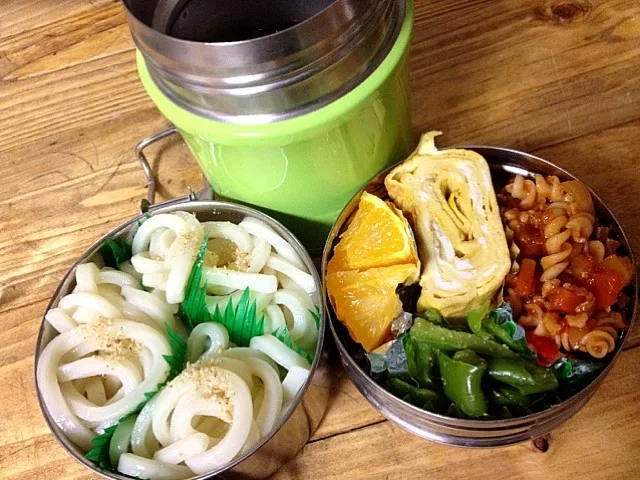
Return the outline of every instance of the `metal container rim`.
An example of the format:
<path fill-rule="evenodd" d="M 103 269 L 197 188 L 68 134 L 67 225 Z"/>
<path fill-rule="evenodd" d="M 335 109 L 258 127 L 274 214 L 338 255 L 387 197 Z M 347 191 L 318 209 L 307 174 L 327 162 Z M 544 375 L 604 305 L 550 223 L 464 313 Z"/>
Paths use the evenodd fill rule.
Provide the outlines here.
<path fill-rule="evenodd" d="M 301 402 L 306 392 L 313 380 L 314 374 L 320 362 L 324 339 L 327 319 L 320 276 L 309 254 L 297 238 L 279 221 L 253 208 L 234 203 L 214 200 L 191 200 L 187 198 L 183 201 L 172 201 L 154 205 L 148 210 L 152 213 L 169 213 L 175 211 L 184 211 L 191 212 L 191 208 L 209 208 L 208 212 L 220 211 L 238 213 L 260 219 L 284 235 L 286 240 L 293 245 L 312 275 L 317 288 L 317 297 L 320 309 L 320 325 L 314 360 L 305 383 L 295 396 L 286 414 L 282 416 L 272 431 L 247 452 L 219 469 L 200 475 L 195 475 L 185 480 L 205 480 L 228 471 L 248 458 L 270 441 L 273 436 L 285 425 Z M 104 478 L 115 480 L 129 480 L 121 474 L 104 471 L 76 451 L 78 447 L 64 435 L 52 418 L 43 400 L 37 376 L 38 362 L 41 353 L 44 348 L 43 341 L 46 324 L 43 314 L 37 337 L 34 359 L 34 377 L 37 397 L 40 409 L 51 432 L 58 442 L 70 456 L 90 470 Z M 99 248 L 107 238 L 112 238 L 125 233 L 140 220 L 146 217 L 143 213 L 118 225 L 92 244 L 72 265 L 65 274 L 53 294 L 46 308 L 45 313 L 56 305 L 64 290 L 69 290 L 71 278 L 77 266 L 98 252 Z"/>
<path fill-rule="evenodd" d="M 327 239 L 323 253 L 321 268 L 323 283 L 323 300 L 328 311 L 329 326 L 340 353 L 342 360 L 349 364 L 366 384 L 378 394 L 392 402 L 398 402 L 415 414 L 439 423 L 447 424 L 454 419 L 462 427 L 482 427 L 483 431 L 493 427 L 497 428 L 536 421 L 546 415 L 559 413 L 573 403 L 588 398 L 607 375 L 621 353 L 635 324 L 638 305 L 638 277 L 636 269 L 631 283 L 633 291 L 634 301 L 631 314 L 625 331 L 619 345 L 603 370 L 587 385 L 577 393 L 550 408 L 524 416 L 507 419 L 481 420 L 456 418 L 427 411 L 410 404 L 390 393 L 372 379 L 351 356 L 342 342 L 334 326 L 334 322 L 338 321 L 329 300 L 324 280 L 326 276 L 326 267 L 335 241 L 345 220 L 345 213 L 361 195 L 375 180 L 386 177 L 392 169 L 404 162 L 404 160 L 389 167 L 373 177 L 370 181 L 351 198 L 339 216 Z M 552 162 L 528 153 L 508 148 L 478 145 L 464 145 L 442 149 L 447 150 L 464 148 L 478 152 L 484 151 L 508 155 L 512 159 L 499 162 L 486 160 L 490 167 L 500 168 L 510 173 L 523 173 L 528 176 L 531 172 L 518 164 L 518 156 L 520 161 L 524 158 L 554 170 L 567 178 L 580 181 L 578 177 Z M 603 208 L 613 221 L 632 264 L 636 265 L 632 249 L 622 226 L 612 211 L 586 183 L 582 182 L 587 188 L 599 207 Z"/>
<path fill-rule="evenodd" d="M 124 9 L 128 16 L 135 21 L 136 26 L 148 34 L 159 37 L 166 41 L 174 42 L 178 45 L 186 47 L 200 45 L 207 45 L 222 48 L 226 46 L 247 45 L 258 42 L 265 39 L 272 39 L 277 36 L 287 36 L 291 31 L 304 24 L 308 24 L 312 21 L 317 21 L 317 18 L 332 8 L 336 8 L 336 4 L 340 4 L 341 0 L 335 0 L 324 8 L 300 22 L 277 32 L 262 36 L 248 39 L 223 42 L 207 42 L 182 39 L 157 30 L 148 25 L 135 15 L 128 4 L 130 0 L 125 0 L 121 2 Z"/>

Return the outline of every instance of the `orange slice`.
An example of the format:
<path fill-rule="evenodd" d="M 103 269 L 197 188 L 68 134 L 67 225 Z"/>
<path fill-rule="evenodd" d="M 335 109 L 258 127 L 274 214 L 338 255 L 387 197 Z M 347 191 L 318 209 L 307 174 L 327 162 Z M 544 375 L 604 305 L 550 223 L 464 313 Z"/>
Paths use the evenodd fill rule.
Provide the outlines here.
<path fill-rule="evenodd" d="M 327 266 L 327 272 L 354 270 L 363 270 L 371 268 L 417 262 L 414 239 L 407 221 L 399 210 L 375 196 L 365 192 L 361 197 L 358 209 L 347 229 L 340 237 L 340 242 L 335 246 L 333 256 Z"/>
<path fill-rule="evenodd" d="M 401 304 L 396 292 L 397 286 L 416 274 L 417 266 L 413 264 L 406 264 L 369 269 L 363 272 L 351 270 L 328 273 L 326 281 L 329 296 L 337 316 L 348 329 L 352 338 L 361 344 L 367 351 L 371 351 L 381 345 L 389 334 L 392 320 L 401 311 Z"/>

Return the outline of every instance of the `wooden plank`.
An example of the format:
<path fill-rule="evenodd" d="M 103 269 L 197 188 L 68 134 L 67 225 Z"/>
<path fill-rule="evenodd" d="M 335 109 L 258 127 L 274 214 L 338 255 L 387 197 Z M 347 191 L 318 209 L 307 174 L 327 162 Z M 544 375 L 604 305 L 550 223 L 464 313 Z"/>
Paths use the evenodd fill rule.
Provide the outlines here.
<path fill-rule="evenodd" d="M 68 18 L 99 7 L 113 3 L 113 0 L 92 0 L 88 1 L 66 0 L 58 0 L 54 2 L 47 0 L 2 0 L 2 14 L 0 18 L 0 38 L 21 34 L 25 35 L 31 29 L 57 21 L 64 18 Z"/>
<path fill-rule="evenodd" d="M 328 402 L 326 412 L 318 428 L 314 433 L 311 440 L 313 441 L 351 431 L 383 421 L 384 417 L 368 403 L 352 382 L 341 365 L 337 349 L 332 338 L 326 341 L 325 348 L 330 348 L 330 371 L 331 371 Z"/>
<path fill-rule="evenodd" d="M 480 144 L 512 147 L 527 151 L 603 129 L 638 118 L 640 96 L 640 3 L 627 0 L 561 2 L 505 0 L 488 2 L 480 0 L 456 0 L 452 1 L 417 1 L 415 33 L 411 53 L 412 100 L 415 133 L 436 129 L 444 131 L 446 144 Z"/>
<path fill-rule="evenodd" d="M 5 82 L 14 82 L 34 76 L 44 75 L 82 63 L 91 61 L 124 51 L 132 51 L 133 45 L 128 29 L 124 21 L 124 14 L 121 5 L 114 3 L 109 3 L 100 8 L 94 8 L 86 12 L 51 21 L 41 26 L 31 25 L 28 36 L 23 33 L 0 38 L 0 54 L 4 60 L 0 67 L 0 77 Z"/>
<path fill-rule="evenodd" d="M 541 453 L 528 443 L 499 449 L 483 449 L 453 448 L 426 441 L 406 432 L 388 421 L 341 435 L 308 444 L 298 456 L 275 475 L 274 480 L 294 479 L 313 471 L 313 479 L 341 479 L 366 478 L 371 480 L 392 478 L 413 479 L 433 478 L 464 479 L 496 478 L 497 469 L 500 477 L 515 480 L 554 478 L 562 472 L 562 479 L 588 479 L 637 478 L 637 465 L 635 460 L 626 462 L 624 458 L 635 458 L 640 452 L 640 440 L 637 433 L 640 429 L 640 418 L 637 414 L 640 392 L 637 388 L 640 377 L 637 367 L 640 357 L 640 348 L 635 348 L 622 354 L 617 365 L 586 406 L 571 419 L 552 432 L 547 453 Z"/>

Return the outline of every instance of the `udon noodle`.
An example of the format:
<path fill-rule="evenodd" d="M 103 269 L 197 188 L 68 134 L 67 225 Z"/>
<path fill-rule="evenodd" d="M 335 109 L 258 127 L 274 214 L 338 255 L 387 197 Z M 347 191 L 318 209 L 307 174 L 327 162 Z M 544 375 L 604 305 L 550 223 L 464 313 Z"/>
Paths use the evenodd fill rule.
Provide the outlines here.
<path fill-rule="evenodd" d="M 302 352 L 314 352 L 319 330 L 314 318 L 316 283 L 293 247 L 263 221 L 247 217 L 237 225 L 229 222 L 201 222 L 185 211 L 148 217 L 130 236 L 132 257 L 117 268 L 99 267 L 100 261 L 78 265 L 75 272 L 76 287 L 44 316 L 58 333 L 41 352 L 37 367 L 37 380 L 45 406 L 64 435 L 86 452 L 92 449 L 96 435 L 111 434 L 108 452 L 110 465 L 121 473 L 139 478 L 180 479 L 216 470 L 245 453 L 274 431 L 308 378 L 312 365 Z M 264 334 L 252 337 L 247 348 L 231 344 L 229 333 L 223 324 L 208 321 L 197 325 L 188 333 L 178 316 L 198 251 L 207 237 L 203 274 L 207 284 L 206 307 L 210 312 L 239 304 L 247 287 L 257 315 L 264 318 Z M 181 336 L 186 347 L 185 368 L 173 374 L 168 359 L 173 353 L 171 335 Z M 278 332 L 287 331 L 292 343 L 286 343 Z"/>

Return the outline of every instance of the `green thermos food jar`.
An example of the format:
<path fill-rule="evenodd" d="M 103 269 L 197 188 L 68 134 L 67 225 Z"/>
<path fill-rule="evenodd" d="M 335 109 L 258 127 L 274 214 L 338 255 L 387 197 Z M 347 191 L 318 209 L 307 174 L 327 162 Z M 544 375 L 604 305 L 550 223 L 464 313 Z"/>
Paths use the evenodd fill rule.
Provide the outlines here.
<path fill-rule="evenodd" d="M 218 197 L 254 206 L 284 222 L 312 252 L 320 250 L 335 219 L 352 195 L 380 170 L 408 155 L 412 146 L 407 59 L 413 23 L 412 5 L 404 0 L 263 0 L 124 0 L 125 11 L 138 52 L 138 71 L 146 91 L 162 113 L 177 127 Z"/>

